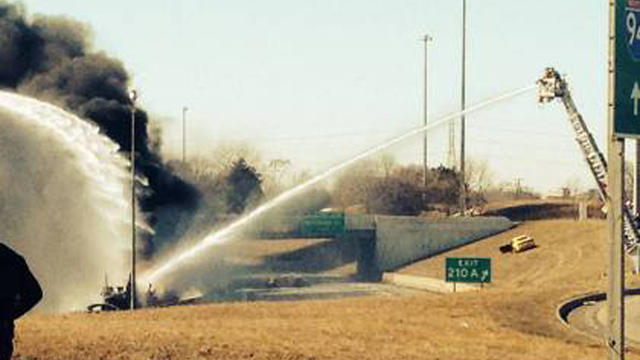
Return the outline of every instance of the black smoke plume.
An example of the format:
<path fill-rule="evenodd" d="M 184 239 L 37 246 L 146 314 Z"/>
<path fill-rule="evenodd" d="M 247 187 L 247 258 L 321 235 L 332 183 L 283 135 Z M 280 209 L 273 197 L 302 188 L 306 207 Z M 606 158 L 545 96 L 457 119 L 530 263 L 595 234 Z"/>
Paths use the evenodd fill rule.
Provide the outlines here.
<path fill-rule="evenodd" d="M 102 52 L 93 51 L 91 47 L 91 30 L 87 25 L 66 17 L 36 16 L 32 19 L 26 19 L 24 7 L 20 4 L 10 3 L 0 0 L 0 85 L 59 105 L 98 125 L 102 132 L 118 144 L 123 152 L 130 152 L 131 135 L 130 131 L 131 107 L 127 88 L 129 76 L 122 63 Z M 152 226 L 162 220 L 162 213 L 188 217 L 197 205 L 198 194 L 194 187 L 181 180 L 168 169 L 154 149 L 148 133 L 149 118 L 143 110 L 137 109 L 136 114 L 136 167 L 140 175 L 148 180 L 150 191 L 141 192 L 140 204 L 143 211 L 150 215 L 148 220 Z M 177 229 L 162 226 L 163 232 L 155 236 L 164 239 L 174 236 Z M 149 241 L 146 253 L 151 252 L 153 242 Z"/>

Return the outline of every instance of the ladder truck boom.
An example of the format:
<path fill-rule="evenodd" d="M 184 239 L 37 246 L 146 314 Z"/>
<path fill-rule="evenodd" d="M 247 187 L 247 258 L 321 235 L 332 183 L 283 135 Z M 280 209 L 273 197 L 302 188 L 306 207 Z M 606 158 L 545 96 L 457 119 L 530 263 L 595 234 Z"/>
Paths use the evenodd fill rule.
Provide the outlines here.
<path fill-rule="evenodd" d="M 572 98 L 566 81 L 554 68 L 546 68 L 542 77 L 537 81 L 538 89 L 538 103 L 548 103 L 556 99 L 560 99 L 565 107 L 568 115 L 568 119 L 576 135 L 576 140 L 581 150 L 589 168 L 596 181 L 599 193 L 603 201 L 607 203 L 608 196 L 607 187 L 608 176 L 607 175 L 607 164 L 603 155 L 599 149 L 595 140 L 589 131 Z M 640 236 L 633 220 L 632 211 L 625 205 L 623 209 L 624 233 L 624 242 L 627 253 L 631 253 L 638 245 L 640 241 Z"/>

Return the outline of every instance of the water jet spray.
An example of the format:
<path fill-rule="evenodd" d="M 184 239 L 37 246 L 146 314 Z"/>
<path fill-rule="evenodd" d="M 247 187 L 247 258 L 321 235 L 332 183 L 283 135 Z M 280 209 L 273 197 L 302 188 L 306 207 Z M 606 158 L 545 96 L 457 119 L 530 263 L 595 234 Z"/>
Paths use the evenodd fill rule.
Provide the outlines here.
<path fill-rule="evenodd" d="M 207 236 L 194 246 L 180 253 L 163 264 L 142 274 L 141 279 L 146 283 L 156 283 L 180 264 L 195 257 L 201 252 L 212 246 L 224 243 L 230 240 L 253 221 L 270 210 L 284 203 L 301 194 L 309 188 L 325 180 L 331 176 L 361 160 L 369 157 L 389 147 L 421 133 L 456 119 L 460 116 L 477 110 L 535 89 L 537 85 L 533 85 L 512 91 L 473 105 L 462 111 L 447 115 L 426 125 L 418 127 L 361 153 L 324 171 L 311 179 L 288 190 L 254 209 L 222 229 Z"/>
<path fill-rule="evenodd" d="M 105 272 L 116 278 L 126 278 L 126 255 L 131 251 L 126 246 L 129 221 L 122 207 L 126 198 L 126 170 L 129 164 L 117 154 L 118 146 L 99 132 L 96 126 L 50 104 L 10 92 L 0 91 L 0 120 L 4 129 L 0 134 L 0 240 L 9 244 L 25 256 L 42 285 L 46 295 L 39 309 L 54 311 L 66 311 L 82 308 L 93 299 L 91 294 L 96 294 Z"/>

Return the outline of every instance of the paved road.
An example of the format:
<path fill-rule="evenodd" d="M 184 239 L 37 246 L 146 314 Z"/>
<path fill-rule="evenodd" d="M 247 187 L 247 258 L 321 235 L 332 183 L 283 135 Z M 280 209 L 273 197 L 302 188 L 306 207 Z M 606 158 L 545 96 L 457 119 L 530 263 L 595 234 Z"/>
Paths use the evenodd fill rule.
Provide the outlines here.
<path fill-rule="evenodd" d="M 345 277 L 334 276 L 319 274 L 300 274 L 290 273 L 288 274 L 254 274 L 235 278 L 227 287 L 205 294 L 202 300 L 207 302 L 212 301 L 257 301 L 310 300 L 331 299 L 360 296 L 406 296 L 420 294 L 425 292 L 392 284 L 354 282 Z"/>
<path fill-rule="evenodd" d="M 605 340 L 607 327 L 608 307 L 606 301 L 602 301 L 589 306 L 583 306 L 573 311 L 569 316 L 569 322 L 571 326 L 583 331 L 599 337 Z M 626 337 L 636 347 L 640 347 L 640 296 L 627 296 L 625 299 L 625 325 Z"/>

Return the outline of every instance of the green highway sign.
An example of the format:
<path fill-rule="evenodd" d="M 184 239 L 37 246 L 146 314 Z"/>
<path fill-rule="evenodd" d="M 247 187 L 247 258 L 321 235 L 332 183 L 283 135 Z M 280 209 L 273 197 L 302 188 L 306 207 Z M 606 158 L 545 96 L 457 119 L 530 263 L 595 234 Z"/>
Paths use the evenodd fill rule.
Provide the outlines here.
<path fill-rule="evenodd" d="M 446 282 L 486 283 L 491 282 L 491 258 L 446 258 L 445 269 L 445 276 Z"/>
<path fill-rule="evenodd" d="M 300 232 L 306 236 L 335 236 L 345 232 L 345 215 L 342 213 L 320 213 L 318 214 L 305 216 L 300 223 Z"/>
<path fill-rule="evenodd" d="M 616 0 L 615 33 L 615 68 L 614 131 L 616 136 L 623 137 L 640 137 L 640 17 L 640 0 Z"/>

